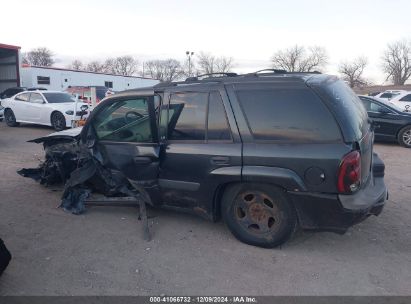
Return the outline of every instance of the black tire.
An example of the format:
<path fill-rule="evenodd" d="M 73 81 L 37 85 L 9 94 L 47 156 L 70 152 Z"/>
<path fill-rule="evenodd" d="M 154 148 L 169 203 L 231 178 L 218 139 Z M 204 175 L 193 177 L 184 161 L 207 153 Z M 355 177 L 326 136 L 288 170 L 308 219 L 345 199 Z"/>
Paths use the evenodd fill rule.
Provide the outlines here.
<path fill-rule="evenodd" d="M 56 131 L 61 131 L 65 129 L 66 127 L 66 121 L 64 115 L 60 112 L 54 112 L 51 116 L 51 123 L 53 127 Z"/>
<path fill-rule="evenodd" d="M 282 189 L 271 185 L 266 185 L 246 183 L 230 186 L 224 193 L 221 205 L 221 213 L 224 220 L 229 229 L 236 238 L 244 243 L 260 247 L 271 248 L 278 246 L 284 243 L 291 237 L 297 226 L 297 218 L 295 210 L 285 193 Z"/>
<path fill-rule="evenodd" d="M 400 145 L 407 148 L 411 148 L 411 125 L 408 125 L 401 129 L 398 134 L 398 141 Z"/>
<path fill-rule="evenodd" d="M 10 127 L 15 127 L 19 125 L 19 124 L 16 120 L 15 116 L 12 110 L 10 109 L 5 109 L 4 113 L 4 117 L 7 125 Z"/>

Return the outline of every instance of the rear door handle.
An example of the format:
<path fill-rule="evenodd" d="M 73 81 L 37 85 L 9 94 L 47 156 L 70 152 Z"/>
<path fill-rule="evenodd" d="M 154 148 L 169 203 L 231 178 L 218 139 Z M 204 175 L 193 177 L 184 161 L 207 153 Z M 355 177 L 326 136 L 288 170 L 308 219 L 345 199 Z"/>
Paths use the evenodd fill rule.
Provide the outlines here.
<path fill-rule="evenodd" d="M 211 164 L 216 165 L 228 165 L 230 162 L 230 158 L 226 156 L 215 156 L 211 158 Z"/>

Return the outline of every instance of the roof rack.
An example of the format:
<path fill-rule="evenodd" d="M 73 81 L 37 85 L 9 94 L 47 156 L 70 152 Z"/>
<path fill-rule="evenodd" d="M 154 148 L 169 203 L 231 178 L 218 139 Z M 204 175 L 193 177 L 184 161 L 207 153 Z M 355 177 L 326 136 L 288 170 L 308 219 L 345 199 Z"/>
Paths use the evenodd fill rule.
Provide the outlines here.
<path fill-rule="evenodd" d="M 201 78 L 207 76 L 209 76 L 209 78 L 214 77 L 217 75 L 228 77 L 235 77 L 239 75 L 237 73 L 227 72 L 217 72 L 215 73 L 209 73 L 196 76 L 192 77 L 189 77 L 184 81 L 189 82 L 194 81 L 198 81 L 200 77 Z"/>
<path fill-rule="evenodd" d="M 306 72 L 289 72 L 283 69 L 263 69 L 258 71 L 246 74 L 243 75 L 246 76 L 258 76 L 258 74 L 266 74 L 264 75 L 271 74 L 320 74 L 322 73 L 318 71 Z"/>

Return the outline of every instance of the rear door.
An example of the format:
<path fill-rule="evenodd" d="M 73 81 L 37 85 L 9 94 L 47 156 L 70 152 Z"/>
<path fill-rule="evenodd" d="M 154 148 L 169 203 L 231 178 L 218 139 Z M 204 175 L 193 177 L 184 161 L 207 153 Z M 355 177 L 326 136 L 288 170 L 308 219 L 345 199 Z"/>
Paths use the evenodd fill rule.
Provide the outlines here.
<path fill-rule="evenodd" d="M 48 123 L 46 122 L 42 122 L 41 119 L 45 105 L 45 103 L 44 99 L 41 94 L 37 93 L 30 93 L 29 101 L 26 105 L 27 116 L 27 120 L 34 123 Z"/>
<path fill-rule="evenodd" d="M 28 121 L 28 119 L 27 106 L 29 102 L 30 93 L 21 93 L 17 95 L 16 95 L 13 100 L 11 106 L 17 121 Z"/>
<path fill-rule="evenodd" d="M 111 169 L 113 173 L 124 175 L 134 186 L 138 185 L 146 189 L 153 203 L 157 201 L 155 197 L 159 192 L 155 190 L 158 182 L 159 158 L 159 149 L 153 93 L 143 95 L 131 95 L 110 100 L 102 106 L 96 109 L 90 122 L 91 126 L 87 133 L 87 140 L 93 143 L 93 148 L 96 153 L 101 156 L 101 162 L 107 168 Z"/>
<path fill-rule="evenodd" d="M 219 186 L 229 181 L 240 181 L 241 175 L 241 144 L 235 122 L 227 95 L 223 87 L 216 85 L 199 86 L 182 89 L 177 87 L 166 92 L 161 112 L 160 135 L 164 153 L 162 158 L 159 183 L 162 191 L 162 201 L 169 206 L 189 209 L 206 218 L 212 217 L 216 192 Z"/>

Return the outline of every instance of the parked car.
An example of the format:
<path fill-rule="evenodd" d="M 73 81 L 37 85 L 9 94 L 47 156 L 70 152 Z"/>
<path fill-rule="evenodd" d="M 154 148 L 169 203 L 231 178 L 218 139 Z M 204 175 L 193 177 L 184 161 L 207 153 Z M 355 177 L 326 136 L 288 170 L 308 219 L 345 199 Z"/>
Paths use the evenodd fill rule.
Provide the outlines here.
<path fill-rule="evenodd" d="M 8 126 L 13 127 L 18 126 L 20 122 L 38 124 L 52 126 L 54 129 L 59 131 L 71 126 L 73 120 L 78 120 L 82 116 L 86 117 L 88 114 L 88 108 L 87 104 L 80 102 L 77 103 L 76 116 L 74 113 L 75 100 L 68 94 L 63 92 L 47 91 L 25 91 L 7 99 L 2 100 L 2 106 L 5 108 L 4 111 L 5 120 Z"/>
<path fill-rule="evenodd" d="M 0 94 L 0 100 L 3 99 L 9 98 L 19 93 L 26 91 L 46 90 L 47 90 L 47 88 L 39 87 L 34 87 L 30 88 L 24 87 L 12 87 L 14 88 L 9 88 L 4 91 Z"/>
<path fill-rule="evenodd" d="M 402 90 L 387 90 L 385 91 L 380 93 L 374 96 L 374 98 L 380 101 L 385 102 L 390 100 L 396 96 L 406 92 L 408 91 Z"/>
<path fill-rule="evenodd" d="M 334 231 L 342 234 L 352 225 L 381 212 L 387 197 L 387 190 L 384 181 L 384 164 L 373 151 L 373 131 L 362 103 L 352 90 L 336 77 L 315 73 L 287 73 L 283 71 L 272 71 L 239 75 L 230 73 L 221 77 L 192 78 L 176 83 L 162 83 L 150 88 L 131 90 L 108 97 L 96 107 L 82 129 L 73 129 L 32 140 L 37 143 L 43 143 L 46 151 L 46 160 L 36 169 L 24 169 L 19 172 L 24 176 L 32 177 L 44 184 L 66 183 L 62 207 L 70 206 L 86 196 L 92 191 L 111 196 L 122 196 L 126 193 L 139 193 L 148 204 L 195 213 L 214 222 L 221 217 L 235 237 L 245 243 L 263 247 L 275 247 L 288 240 L 298 225 L 304 229 Z"/>
<path fill-rule="evenodd" d="M 0 94 L 0 100 L 3 99 L 9 98 L 19 93 L 26 91 L 28 89 L 25 87 L 13 87 L 5 90 L 1 93 Z"/>
<path fill-rule="evenodd" d="M 3 108 L 0 104 L 0 122 L 3 121 L 4 117 L 4 106 Z"/>
<path fill-rule="evenodd" d="M 391 103 L 395 105 L 397 107 L 403 110 L 404 110 L 407 108 L 411 107 L 411 94 L 410 90 L 395 96 L 389 100 L 389 103 Z"/>
<path fill-rule="evenodd" d="M 91 87 L 89 86 L 86 87 L 82 86 L 70 86 L 70 87 L 66 89 L 66 92 L 74 96 L 76 96 L 85 102 L 86 102 L 91 105 Z M 103 86 L 96 86 L 96 102 L 97 104 L 106 97 L 110 95 L 114 94 L 111 90 Z"/>
<path fill-rule="evenodd" d="M 373 122 L 375 130 L 375 139 L 383 141 L 396 141 L 401 145 L 408 148 L 411 148 L 411 110 L 408 106 L 408 112 L 405 112 L 400 108 L 383 103 L 369 96 L 359 96 L 367 111 L 369 117 Z"/>

